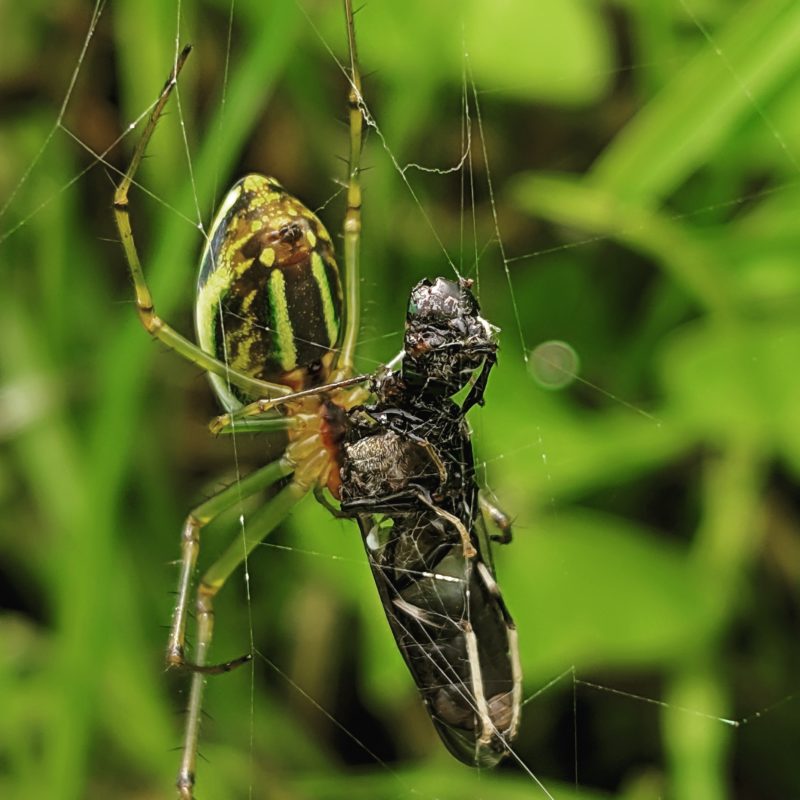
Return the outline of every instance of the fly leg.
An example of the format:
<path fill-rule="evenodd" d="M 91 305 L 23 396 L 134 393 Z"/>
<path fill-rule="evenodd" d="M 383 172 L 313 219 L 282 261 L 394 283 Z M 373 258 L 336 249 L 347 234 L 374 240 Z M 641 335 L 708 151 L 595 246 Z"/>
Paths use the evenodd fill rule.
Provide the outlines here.
<path fill-rule="evenodd" d="M 480 509 L 483 514 L 485 520 L 490 523 L 492 528 L 497 532 L 490 535 L 491 540 L 503 544 L 509 544 L 512 540 L 512 525 L 510 517 L 491 500 L 489 498 L 485 490 L 481 489 L 478 495 Z"/>
<path fill-rule="evenodd" d="M 427 490 L 417 485 L 410 485 L 408 489 L 403 491 L 378 497 L 370 497 L 342 502 L 341 510 L 344 516 L 354 516 L 365 513 L 379 513 L 398 514 L 407 509 L 411 511 L 420 503 L 453 526 L 461 539 L 465 558 L 471 559 L 477 555 L 477 551 L 472 542 L 469 532 L 461 520 L 455 515 L 435 504 Z"/>

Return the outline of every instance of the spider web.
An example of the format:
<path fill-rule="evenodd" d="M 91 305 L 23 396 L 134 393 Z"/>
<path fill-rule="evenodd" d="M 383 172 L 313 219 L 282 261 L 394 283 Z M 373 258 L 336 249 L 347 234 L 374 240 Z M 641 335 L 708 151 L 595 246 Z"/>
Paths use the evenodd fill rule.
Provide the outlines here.
<path fill-rule="evenodd" d="M 778 55 L 756 65 L 742 58 L 735 25 L 685 0 L 682 50 L 614 72 L 616 101 L 634 96 L 626 82 L 657 79 L 707 53 L 722 75 L 712 89 L 741 114 L 742 143 L 755 165 L 738 182 L 707 155 L 672 183 L 657 172 L 643 198 L 599 178 L 584 187 L 540 174 L 574 158 L 571 148 L 550 148 L 550 163 L 503 147 L 502 135 L 521 141 L 501 110 L 523 125 L 513 86 L 482 80 L 460 19 L 446 27 L 462 57 L 462 92 L 446 87 L 440 146 L 414 141 L 413 100 L 399 94 L 403 75 L 379 74 L 366 83 L 370 136 L 365 156 L 364 313 L 359 366 L 371 370 L 397 351 L 403 315 L 406 291 L 422 275 L 474 274 L 486 316 L 503 327 L 501 363 L 491 377 L 487 406 L 471 414 L 482 475 L 515 520 L 516 542 L 495 552 L 499 581 L 522 635 L 526 698 L 523 729 L 507 766 L 493 772 L 464 770 L 443 757 L 391 644 L 354 525 L 330 521 L 310 500 L 250 559 L 238 599 L 235 579 L 219 599 L 214 653 L 235 655 L 248 646 L 260 655 L 252 670 L 213 680 L 208 688 L 199 795 L 264 797 L 272 783 L 314 796 L 334 796 L 330 778 L 341 770 L 342 794 L 402 797 L 594 797 L 606 790 L 621 796 L 783 797 L 797 791 L 786 747 L 797 727 L 792 650 L 774 632 L 796 614 L 796 594 L 784 585 L 797 565 L 791 435 L 781 449 L 780 413 L 771 362 L 791 363 L 792 328 L 780 324 L 793 298 L 782 297 L 781 222 L 797 189 L 797 165 L 790 122 L 791 81 L 778 92 Z M 334 125 L 345 97 L 334 51 L 342 58 L 343 29 L 333 13 L 281 8 L 254 19 L 244 2 L 220 10 L 176 4 L 158 43 L 143 26 L 124 38 L 112 31 L 133 21 L 99 3 L 83 20 L 53 94 L 62 101 L 34 125 L 22 101 L 21 124 L 4 134 L 19 160 L 6 163 L 0 226 L 0 258 L 13 290 L 5 300 L 3 423 L 35 511 L 11 503 L 10 519 L 29 530 L 31 514 L 55 533 L 53 566 L 30 574 L 53 592 L 54 617 L 35 609 L 12 578 L 8 605 L 37 624 L 6 626 L 18 664 L 67 691 L 50 698 L 20 677 L 15 690 L 49 715 L 40 779 L 79 797 L 87 775 L 103 790 L 114 769 L 87 751 L 110 721 L 86 699 L 104 697 L 113 716 L 130 721 L 112 746 L 155 786 L 169 786 L 176 726 L 164 718 L 154 665 L 160 632 L 141 629 L 169 619 L 163 595 L 182 517 L 201 480 L 209 492 L 264 462 L 265 442 L 238 435 L 216 443 L 203 439 L 202 421 L 214 413 L 204 382 L 170 353 L 158 354 L 157 390 L 146 367 L 154 348 L 133 322 L 123 279 L 106 267 L 120 262 L 109 210 L 112 186 L 125 162 L 117 131 L 86 99 L 110 90 L 97 76 L 111 46 L 128 86 L 124 138 L 144 119 L 183 40 L 198 43 L 188 69 L 209 75 L 215 99 L 201 101 L 182 85 L 137 181 L 132 220 L 160 314 L 170 320 L 184 308 L 199 246 L 227 175 L 265 166 L 323 212 L 332 232 L 342 215 L 332 156 L 344 150 L 345 134 Z M 721 424 L 703 435 L 716 414 L 679 413 L 690 392 L 667 404 L 654 378 L 625 387 L 621 358 L 657 357 L 673 334 L 678 341 L 661 366 L 674 392 L 704 385 L 723 394 L 728 385 L 712 367 L 719 362 L 757 363 L 762 405 L 779 420 L 765 432 L 742 415 L 742 436 L 729 440 L 728 408 L 718 408 Z M 575 263 L 602 283 L 625 248 L 639 254 L 624 273 L 657 307 L 631 302 L 641 321 L 603 343 L 620 345 L 620 356 L 579 337 L 569 318 L 594 309 L 579 300 L 592 283 L 575 278 Z M 651 472 L 667 497 L 678 496 L 688 520 L 655 514 L 641 521 L 625 490 Z M 792 21 L 788 5 L 776 3 L 750 20 L 766 42 Z M 244 530 L 253 506 L 244 503 L 203 536 L 204 562 L 237 519 Z M 307 99 L 288 65 L 295 45 L 320 78 Z M 765 266 L 750 267 L 720 240 L 731 229 L 740 246 L 771 249 Z M 531 321 L 526 303 L 532 290 L 545 291 L 562 316 Z M 370 16 L 382 13 L 369 4 L 358 16 L 363 69 L 369 70 Z M 73 239 L 66 232 L 81 207 L 106 215 Z M 687 327 L 709 318 L 727 334 L 703 340 Z M 635 276 L 657 263 L 671 291 Z M 752 300 L 768 325 L 749 326 L 740 306 Z M 416 275 L 384 267 L 405 248 Z M 305 113 L 325 120 L 329 122 L 313 135 L 297 126 Z M 638 164 L 618 146 L 616 169 L 634 175 Z M 19 710 L 8 718 L 25 734 L 39 729 Z M 433 753 L 431 769 L 408 767 L 404 757 Z M 247 43 L 241 31 L 251 24 L 266 32 L 259 46 Z M 657 151 L 678 170 L 676 151 L 666 136 Z M 154 75 L 134 88 L 130 64 Z M 726 259 L 737 264 L 737 284 L 723 270 Z M 49 664 L 35 656 L 46 645 L 56 654 Z M 31 564 L 35 553 L 25 552 L 8 563 Z M 645 341 L 639 349 L 624 344 L 631 332 Z M 331 754 L 362 769 L 338 768 Z M 126 303 L 107 310 L 114 294 Z M 707 361 L 691 357 L 702 344 Z M 35 268 L 22 280 L 20 263 Z"/>

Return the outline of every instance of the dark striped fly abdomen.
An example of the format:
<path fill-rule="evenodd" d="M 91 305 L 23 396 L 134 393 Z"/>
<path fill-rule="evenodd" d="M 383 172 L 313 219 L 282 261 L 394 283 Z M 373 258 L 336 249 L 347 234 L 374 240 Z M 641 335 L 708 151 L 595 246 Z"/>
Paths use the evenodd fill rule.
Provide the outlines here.
<path fill-rule="evenodd" d="M 236 370 L 266 381 L 283 384 L 299 391 L 326 381 L 342 327 L 342 287 L 329 234 L 316 216 L 273 179 L 252 173 L 235 184 L 222 203 L 216 217 L 199 268 L 195 317 L 199 346 Z M 224 380 L 212 375 L 212 383 L 223 405 L 229 408 L 249 399 L 230 389 Z"/>

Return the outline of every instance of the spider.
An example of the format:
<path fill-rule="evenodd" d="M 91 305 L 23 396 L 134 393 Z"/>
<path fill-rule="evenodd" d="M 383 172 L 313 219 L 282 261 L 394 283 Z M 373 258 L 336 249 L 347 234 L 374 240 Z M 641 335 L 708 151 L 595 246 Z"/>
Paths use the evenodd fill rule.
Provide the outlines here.
<path fill-rule="evenodd" d="M 133 284 L 138 314 L 145 329 L 158 340 L 207 372 L 225 413 L 211 423 L 212 432 L 230 432 L 241 428 L 285 431 L 289 442 L 283 455 L 205 501 L 188 514 L 182 530 L 178 588 L 166 652 L 167 666 L 192 672 L 182 756 L 176 783 L 181 800 L 192 799 L 205 674 L 224 672 L 252 658 L 248 655 L 222 664 L 208 664 L 214 621 L 214 599 L 226 580 L 303 496 L 312 491 L 330 508 L 321 491 L 326 487 L 335 498 L 341 498 L 343 424 L 384 383 L 374 375 L 354 375 L 354 356 L 359 327 L 359 252 L 361 221 L 361 191 L 359 175 L 365 109 L 363 105 L 351 0 L 344 1 L 349 51 L 349 160 L 343 233 L 344 281 L 338 271 L 331 237 L 320 220 L 273 178 L 251 173 L 239 180 L 225 196 L 213 221 L 200 262 L 195 311 L 197 345 L 178 333 L 156 313 L 133 238 L 128 195 L 149 142 L 191 49 L 183 48 L 154 106 L 114 196 L 114 214 Z M 198 559 L 201 528 L 245 498 L 280 484 L 270 501 L 249 518 L 243 544 L 238 536 L 215 562 L 204 571 L 192 594 L 192 579 Z M 430 502 L 436 520 L 449 520 L 458 531 L 465 559 L 477 554 L 472 533 L 451 512 Z M 488 591 L 496 620 L 510 622 L 488 567 L 480 560 L 480 591 Z M 193 596 L 198 637 L 191 662 L 186 655 L 186 625 Z M 449 488 L 444 504 L 466 497 L 473 513 L 477 494 Z M 475 381 L 469 404 L 481 401 L 489 366 Z M 445 460 L 432 445 L 421 444 L 442 473 Z M 518 670 L 514 674 L 514 731 L 518 717 Z M 461 370 L 465 375 L 495 355 L 486 356 L 484 344 L 476 364 Z M 368 514 L 364 508 L 340 512 L 363 521 Z M 456 428 L 466 430 L 462 411 L 456 411 Z M 482 711 L 483 727 L 494 726 L 488 710 Z M 488 515 L 500 520 L 503 513 L 489 507 Z"/>

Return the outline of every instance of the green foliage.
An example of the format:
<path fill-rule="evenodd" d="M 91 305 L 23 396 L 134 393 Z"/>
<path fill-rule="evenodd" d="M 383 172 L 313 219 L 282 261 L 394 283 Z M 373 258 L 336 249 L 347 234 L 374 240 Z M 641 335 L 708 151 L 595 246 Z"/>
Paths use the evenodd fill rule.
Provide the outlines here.
<path fill-rule="evenodd" d="M 485 315 L 503 328 L 501 359 L 482 409 L 471 412 L 482 475 L 515 521 L 515 542 L 495 554 L 500 584 L 518 624 L 528 697 L 518 755 L 555 798 L 786 798 L 800 795 L 792 748 L 800 733 L 797 687 L 798 528 L 800 299 L 798 5 L 790 0 L 643 2 L 399 2 L 372 0 L 357 16 L 367 102 L 397 163 L 451 168 L 462 156 L 463 73 L 473 78 L 482 110 L 470 109 L 475 187 L 462 203 L 460 173 L 407 172 L 418 206 L 374 130 L 366 148 L 363 260 L 364 327 L 358 367 L 368 371 L 397 352 L 408 288 L 423 275 L 452 274 L 447 258 L 477 278 Z M 58 116 L 91 21 L 84 3 L 7 4 L 0 81 L 8 108 L 0 120 L 0 504 L 0 796 L 16 798 L 170 798 L 186 680 L 162 670 L 180 527 L 189 507 L 278 451 L 261 436 L 211 439 L 204 424 L 215 412 L 210 391 L 194 369 L 152 343 L 138 324 L 111 213 L 112 183 L 131 151 L 129 127 L 155 100 L 175 53 L 176 8 L 169 3 L 119 0 L 104 10 L 62 117 Z M 209 681 L 198 797 L 266 797 L 547 797 L 518 765 L 480 775 L 453 762 L 435 738 L 388 631 L 354 525 L 335 521 L 309 498 L 249 562 L 249 600 L 238 575 L 219 597 L 214 655 L 227 659 L 257 646 L 255 666 Z M 195 44 L 175 102 L 153 141 L 132 201 L 132 221 L 160 314 L 188 332 L 196 262 L 214 203 L 245 169 L 275 174 L 338 231 L 344 208 L 332 179 L 343 176 L 345 82 L 314 28 L 342 59 L 345 31 L 339 4 L 305 2 L 237 0 L 229 53 L 226 3 L 182 3 L 181 39 Z M 559 393 L 536 384 L 525 356 L 536 344 L 556 338 L 568 342 L 581 357 L 579 378 Z M 239 509 L 204 532 L 202 561 L 207 564 L 236 531 Z M 489 169 L 508 273 L 499 252 L 486 178 Z M 778 708 L 736 729 L 715 718 L 744 719 L 778 702 Z M 658 706 L 595 688 L 591 683 L 664 702 Z"/>

